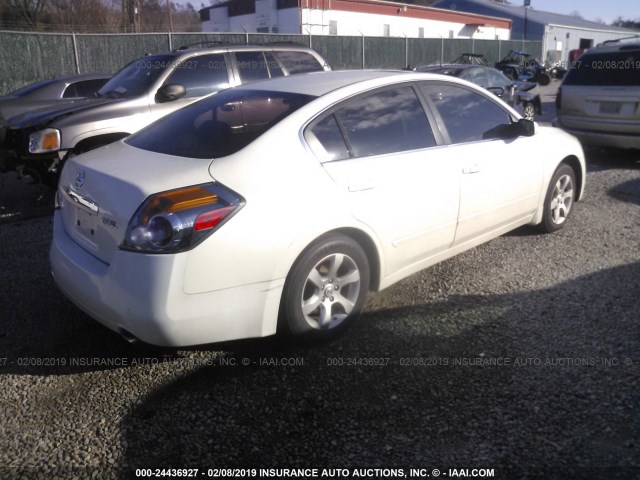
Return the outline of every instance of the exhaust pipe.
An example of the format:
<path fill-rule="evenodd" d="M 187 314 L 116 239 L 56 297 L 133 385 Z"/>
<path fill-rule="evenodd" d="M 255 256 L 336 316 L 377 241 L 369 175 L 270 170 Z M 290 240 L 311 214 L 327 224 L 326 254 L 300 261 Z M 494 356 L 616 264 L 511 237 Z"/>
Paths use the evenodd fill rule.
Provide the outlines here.
<path fill-rule="evenodd" d="M 119 332 L 119 333 L 128 343 L 133 344 L 138 343 L 140 340 L 131 333 L 125 329 L 120 327 Z"/>

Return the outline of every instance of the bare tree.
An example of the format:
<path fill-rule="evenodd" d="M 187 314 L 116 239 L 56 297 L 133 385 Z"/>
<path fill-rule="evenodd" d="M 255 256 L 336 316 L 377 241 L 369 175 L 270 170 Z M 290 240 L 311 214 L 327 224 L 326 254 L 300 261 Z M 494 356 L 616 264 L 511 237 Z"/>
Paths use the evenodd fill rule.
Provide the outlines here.
<path fill-rule="evenodd" d="M 47 6 L 48 0 L 7 0 L 6 10 L 9 12 L 9 15 L 19 22 L 24 23 L 37 30 L 38 25 L 44 20 L 45 10 Z"/>
<path fill-rule="evenodd" d="M 70 32 L 95 32 L 99 33 L 135 31 L 151 32 L 158 31 L 200 31 L 199 15 L 191 4 L 183 5 L 170 0 L 0 0 L 0 28 L 4 28 L 36 31 L 43 30 Z"/>

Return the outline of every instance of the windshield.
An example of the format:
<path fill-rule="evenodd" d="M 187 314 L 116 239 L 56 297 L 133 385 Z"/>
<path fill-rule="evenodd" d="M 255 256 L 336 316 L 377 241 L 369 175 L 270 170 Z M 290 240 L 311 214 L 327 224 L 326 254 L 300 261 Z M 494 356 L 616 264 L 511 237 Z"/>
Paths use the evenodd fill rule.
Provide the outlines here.
<path fill-rule="evenodd" d="M 274 125 L 316 97 L 285 92 L 274 92 L 258 90 L 238 90 L 232 89 L 210 96 L 161 119 L 127 139 L 126 143 L 138 148 L 159 153 L 184 157 L 209 159 L 226 156 L 236 152 L 248 145 Z"/>
<path fill-rule="evenodd" d="M 10 96 L 21 97 L 27 95 L 40 89 L 55 82 L 55 80 L 44 80 L 26 86 L 19 89 L 9 94 Z"/>
<path fill-rule="evenodd" d="M 564 85 L 605 86 L 640 86 L 640 50 L 633 50 L 617 52 L 585 54 L 575 62 L 573 67 L 567 74 L 564 81 Z"/>
<path fill-rule="evenodd" d="M 150 87 L 159 77 L 162 73 L 173 65 L 174 59 L 174 55 L 154 55 L 141 58 L 129 64 L 117 73 L 97 92 L 97 96 L 101 97 L 124 98 L 132 98 L 146 93 Z"/>

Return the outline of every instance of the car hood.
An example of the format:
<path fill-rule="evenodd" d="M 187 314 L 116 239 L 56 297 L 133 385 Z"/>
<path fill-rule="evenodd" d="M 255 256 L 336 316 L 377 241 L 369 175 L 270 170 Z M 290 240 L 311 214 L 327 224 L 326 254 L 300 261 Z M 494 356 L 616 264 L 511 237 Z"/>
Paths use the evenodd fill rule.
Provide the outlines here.
<path fill-rule="evenodd" d="M 78 100 L 58 100 L 54 99 L 50 100 L 25 100 L 18 97 L 8 97 L 0 97 L 0 120 L 5 120 L 5 123 L 14 117 L 31 111 L 54 107 L 61 108 L 78 102 Z"/>
<path fill-rule="evenodd" d="M 513 83 L 515 83 L 517 92 L 518 91 L 528 91 L 532 90 L 537 87 L 537 83 L 533 82 L 519 81 L 517 81 Z"/>
<path fill-rule="evenodd" d="M 15 116 L 9 119 L 7 125 L 13 128 L 28 128 L 38 126 L 44 126 L 57 119 L 101 106 L 123 101 L 115 99 L 91 98 L 87 99 L 63 104 L 58 104 L 45 107 Z M 10 118 L 6 115 L 5 118 Z"/>

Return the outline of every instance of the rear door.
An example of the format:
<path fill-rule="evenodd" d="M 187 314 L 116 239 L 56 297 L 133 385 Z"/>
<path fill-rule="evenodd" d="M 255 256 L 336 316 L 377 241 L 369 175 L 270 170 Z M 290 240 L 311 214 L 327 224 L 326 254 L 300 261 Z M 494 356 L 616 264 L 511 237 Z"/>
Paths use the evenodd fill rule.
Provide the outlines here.
<path fill-rule="evenodd" d="M 458 211 L 460 174 L 454 163 L 443 161 L 441 141 L 438 132 L 432 129 L 433 122 L 425 111 L 416 89 L 408 83 L 371 92 L 347 101 L 316 120 L 304 131 L 306 140 L 330 176 L 347 192 L 349 206 L 334 206 L 331 198 L 319 199 L 318 215 L 330 214 L 332 208 L 349 208 L 355 217 L 377 233 L 385 251 L 385 265 L 388 275 L 400 271 L 449 248 L 454 238 Z"/>

